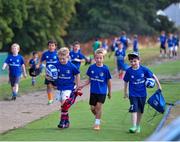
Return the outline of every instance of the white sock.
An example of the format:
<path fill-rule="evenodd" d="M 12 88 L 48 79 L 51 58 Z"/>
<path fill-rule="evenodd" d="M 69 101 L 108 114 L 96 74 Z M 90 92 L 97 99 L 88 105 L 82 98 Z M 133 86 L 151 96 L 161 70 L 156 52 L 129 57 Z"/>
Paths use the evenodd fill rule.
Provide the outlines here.
<path fill-rule="evenodd" d="M 95 125 L 100 125 L 100 119 L 95 119 Z"/>

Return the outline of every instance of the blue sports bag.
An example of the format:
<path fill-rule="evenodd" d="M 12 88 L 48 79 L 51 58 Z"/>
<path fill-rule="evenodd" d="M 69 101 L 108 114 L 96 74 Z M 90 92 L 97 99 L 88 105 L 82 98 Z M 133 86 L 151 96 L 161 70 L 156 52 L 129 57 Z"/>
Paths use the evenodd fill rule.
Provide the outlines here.
<path fill-rule="evenodd" d="M 159 89 L 147 100 L 149 101 L 147 101 L 149 105 L 155 109 L 157 111 L 161 113 L 164 113 L 166 104 L 165 100 L 160 89 Z"/>

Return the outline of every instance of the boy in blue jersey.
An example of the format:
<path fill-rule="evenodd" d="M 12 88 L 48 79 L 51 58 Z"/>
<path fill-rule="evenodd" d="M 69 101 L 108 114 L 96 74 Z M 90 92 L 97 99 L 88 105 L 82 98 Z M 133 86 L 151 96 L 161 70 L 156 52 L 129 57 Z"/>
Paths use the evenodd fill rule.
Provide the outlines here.
<path fill-rule="evenodd" d="M 56 45 L 57 46 L 55 41 L 52 40 L 48 41 L 48 50 L 43 53 L 40 61 L 38 65 L 37 66 L 38 69 L 42 63 L 45 62 L 46 62 L 46 66 L 50 64 L 54 65 L 55 64 L 58 62 L 59 62 L 57 53 L 56 49 Z M 45 79 L 45 83 L 47 86 L 48 103 L 48 104 L 52 104 L 53 102 L 53 95 L 52 90 L 54 86 L 56 86 L 54 81 L 50 80 L 49 81 L 46 77 Z"/>
<path fill-rule="evenodd" d="M 71 62 L 79 69 L 80 69 L 81 62 L 82 62 L 87 58 L 81 53 L 80 48 L 80 44 L 77 40 L 73 45 L 73 49 L 70 53 Z"/>
<path fill-rule="evenodd" d="M 147 91 L 146 93 L 145 79 L 148 78 L 154 78 L 156 82 L 159 89 L 161 90 L 161 86 L 158 79 L 149 69 L 145 67 L 140 65 L 140 62 L 139 55 L 135 52 L 128 54 L 128 58 L 130 62 L 131 66 L 131 67 L 127 69 L 124 78 L 124 98 L 125 98 L 129 97 L 130 105 L 129 112 L 132 113 L 132 125 L 133 125 L 129 130 L 130 133 L 136 133 L 134 132 L 140 133 L 141 130 L 140 125 L 141 118 L 144 111 L 144 106 L 146 101 Z M 127 89 L 128 88 L 129 85 L 129 94 Z"/>
<path fill-rule="evenodd" d="M 65 47 L 62 47 L 58 52 L 59 62 L 54 65 L 56 66 L 58 73 L 58 79 L 56 80 L 57 92 L 56 98 L 59 102 L 60 100 L 61 106 L 60 121 L 58 127 L 61 128 L 68 128 L 69 126 L 69 118 L 68 111 L 69 107 L 73 104 L 76 98 L 76 96 L 71 96 L 74 90 L 78 88 L 79 88 L 80 80 L 80 73 L 79 71 L 74 64 L 69 61 L 69 49 Z"/>
<path fill-rule="evenodd" d="M 166 43 L 167 39 L 165 33 L 165 31 L 161 31 L 161 34 L 159 38 L 160 44 L 160 57 L 162 57 L 164 55 L 166 58 Z M 163 54 L 163 52 L 164 52 L 164 53 Z"/>
<path fill-rule="evenodd" d="M 91 107 L 91 110 L 95 117 L 94 131 L 95 130 L 100 130 L 100 123 L 102 112 L 102 106 L 104 103 L 106 98 L 107 90 L 108 92 L 108 96 L 109 100 L 111 97 L 111 75 L 109 70 L 107 66 L 103 64 L 104 58 L 104 49 L 100 48 L 101 49 L 97 49 L 95 53 L 95 61 L 96 63 L 90 66 L 88 69 L 86 74 L 87 74 L 89 78 L 85 83 L 85 84 L 80 87 L 82 88 L 87 85 L 90 84 L 90 98 L 89 103 Z"/>
<path fill-rule="evenodd" d="M 36 82 L 36 76 L 40 74 L 42 72 L 43 66 L 44 65 L 40 65 L 40 68 L 38 69 L 37 70 L 36 66 L 39 62 L 38 53 L 36 52 L 31 53 L 33 54 L 33 56 L 29 61 L 30 68 L 29 71 L 30 75 L 32 78 L 32 86 L 34 86 Z"/>
<path fill-rule="evenodd" d="M 128 47 L 128 39 L 126 35 L 126 32 L 125 31 L 121 31 L 123 32 L 120 34 L 122 34 L 120 38 L 119 39 L 123 44 L 123 49 L 126 51 Z"/>
<path fill-rule="evenodd" d="M 139 52 L 138 47 L 138 37 L 135 33 L 133 40 L 133 52 L 137 52 L 138 53 Z"/>
<path fill-rule="evenodd" d="M 171 33 L 169 33 L 169 36 L 167 40 L 168 48 L 169 59 L 170 58 L 174 57 L 173 56 L 173 48 L 174 44 L 173 39 L 173 34 Z"/>
<path fill-rule="evenodd" d="M 126 69 L 125 66 L 125 60 L 124 62 L 125 58 L 125 52 L 123 48 L 123 43 L 121 41 L 117 41 L 117 44 L 118 48 L 115 52 L 115 64 L 117 67 L 118 73 L 120 74 L 118 74 L 120 79 L 123 79 L 124 73 Z"/>
<path fill-rule="evenodd" d="M 173 45 L 174 43 L 173 50 L 173 56 L 176 57 L 177 55 L 177 51 L 179 47 L 179 39 L 176 33 L 175 33 L 173 37 Z"/>
<path fill-rule="evenodd" d="M 12 43 L 11 50 L 12 54 L 8 55 L 8 56 L 5 61 L 3 65 L 2 70 L 6 70 L 5 69 L 8 65 L 9 69 L 9 80 L 11 85 L 12 91 L 12 100 L 16 100 L 16 97 L 18 93 L 19 87 L 19 81 L 23 70 L 23 74 L 25 78 L 27 76 L 25 66 L 23 57 L 17 53 L 20 51 L 20 47 L 19 44 L 15 43 L 13 45 Z"/>

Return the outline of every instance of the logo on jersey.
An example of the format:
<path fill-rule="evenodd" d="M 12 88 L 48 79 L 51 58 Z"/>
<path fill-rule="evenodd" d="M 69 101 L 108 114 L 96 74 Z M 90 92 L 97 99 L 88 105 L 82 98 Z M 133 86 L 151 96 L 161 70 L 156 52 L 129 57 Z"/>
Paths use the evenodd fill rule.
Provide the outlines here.
<path fill-rule="evenodd" d="M 66 73 L 69 74 L 70 74 L 70 70 L 67 70 Z"/>
<path fill-rule="evenodd" d="M 104 74 L 102 71 L 100 74 L 101 77 L 105 75 Z"/>
<path fill-rule="evenodd" d="M 141 74 L 141 77 L 144 77 L 144 74 Z"/>
<path fill-rule="evenodd" d="M 133 74 L 132 76 L 131 74 L 131 78 L 134 78 Z"/>
<path fill-rule="evenodd" d="M 94 71 L 92 69 L 91 73 L 94 74 Z"/>

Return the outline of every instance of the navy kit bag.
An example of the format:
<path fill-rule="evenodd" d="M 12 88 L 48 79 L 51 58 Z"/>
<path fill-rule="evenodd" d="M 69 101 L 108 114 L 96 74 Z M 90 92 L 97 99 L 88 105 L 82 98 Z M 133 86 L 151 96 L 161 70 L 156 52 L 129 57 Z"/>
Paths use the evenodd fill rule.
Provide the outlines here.
<path fill-rule="evenodd" d="M 165 100 L 160 89 L 159 89 L 147 100 L 149 101 L 147 101 L 150 106 L 154 108 L 154 109 L 160 113 L 164 113 L 166 104 Z"/>

